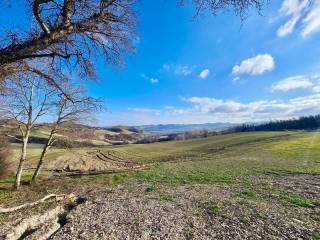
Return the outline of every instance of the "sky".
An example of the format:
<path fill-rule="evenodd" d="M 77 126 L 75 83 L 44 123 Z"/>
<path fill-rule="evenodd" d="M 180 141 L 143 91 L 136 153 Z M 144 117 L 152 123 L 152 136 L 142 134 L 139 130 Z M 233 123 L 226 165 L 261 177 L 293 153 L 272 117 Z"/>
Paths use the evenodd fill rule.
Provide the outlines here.
<path fill-rule="evenodd" d="M 96 97 L 103 97 L 107 110 L 97 116 L 97 124 L 101 126 L 114 125 L 143 125 L 148 124 L 230 122 L 234 123 L 247 122 L 255 122 L 289 118 L 312 114 L 318 114 L 320 110 L 320 0 L 314 0 L 311 4 L 306 0 L 272 0 L 260 14 L 252 10 L 244 22 L 231 11 L 224 11 L 215 16 L 207 12 L 201 16 L 194 18 L 194 9 L 190 7 L 177 7 L 177 1 L 169 0 L 152 1 L 142 0 L 136 4 L 139 36 L 135 42 L 136 53 L 125 56 L 126 67 L 120 68 L 105 65 L 101 59 L 96 62 L 99 78 L 98 82 L 86 82 L 89 94 Z"/>

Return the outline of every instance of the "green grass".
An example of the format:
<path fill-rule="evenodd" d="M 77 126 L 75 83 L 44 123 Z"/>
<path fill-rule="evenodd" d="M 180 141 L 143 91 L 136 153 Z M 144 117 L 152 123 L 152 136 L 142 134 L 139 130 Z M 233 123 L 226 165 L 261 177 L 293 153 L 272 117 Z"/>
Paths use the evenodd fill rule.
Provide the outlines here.
<path fill-rule="evenodd" d="M 255 191 L 251 190 L 245 190 L 241 192 L 238 194 L 239 197 L 247 199 L 255 199 L 257 197 L 257 193 Z"/>
<path fill-rule="evenodd" d="M 310 200 L 306 198 L 298 196 L 290 196 L 288 197 L 284 197 L 284 200 L 290 204 L 297 207 L 314 208 L 315 206 L 315 204 Z"/>
<path fill-rule="evenodd" d="M 232 183 L 240 176 L 259 176 L 272 173 L 272 174 L 295 173 L 320 174 L 320 134 L 317 132 L 253 132 L 249 133 L 243 133 L 229 134 L 200 139 L 150 144 L 130 145 L 118 148 L 123 152 L 140 156 L 140 160 L 145 163 L 155 163 L 158 165 L 151 170 L 136 174 L 136 178 L 149 182 L 160 182 L 172 184 L 206 183 L 221 182 Z"/>
<path fill-rule="evenodd" d="M 206 207 L 206 211 L 210 216 L 217 215 L 218 215 L 219 211 L 219 207 L 217 203 L 213 202 L 210 202 L 205 205 L 207 205 Z"/>
<path fill-rule="evenodd" d="M 259 132 L 239 133 L 222 135 L 205 138 L 182 141 L 176 141 L 148 144 L 133 144 L 124 146 L 108 147 L 103 147 L 98 149 L 104 149 L 118 151 L 120 155 L 128 156 L 129 159 L 138 163 L 155 164 L 150 170 L 132 174 L 133 177 L 147 182 L 155 182 L 173 184 L 201 184 L 221 182 L 224 183 L 233 183 L 238 182 L 238 177 L 247 176 L 259 176 L 267 174 L 299 173 L 314 174 L 320 174 L 320 133 L 316 132 Z M 123 182 L 127 177 L 117 176 L 112 177 L 103 175 L 95 177 L 81 178 L 81 180 L 104 181 L 112 183 Z M 42 149 L 38 146 L 30 149 L 29 154 L 28 163 L 35 164 Z M 53 149 L 47 155 L 47 162 L 53 162 L 60 156 L 64 154 L 67 150 Z M 67 152 L 73 151 L 75 152 L 79 149 L 72 149 Z"/>
<path fill-rule="evenodd" d="M 156 187 L 152 186 L 150 186 L 146 188 L 145 192 L 147 193 L 156 192 L 157 191 Z"/>
<path fill-rule="evenodd" d="M 187 184 L 198 183 L 202 184 L 209 183 L 234 183 L 237 181 L 236 180 L 226 177 L 220 177 L 213 174 L 211 174 L 207 172 L 200 172 L 196 171 L 192 172 L 170 171 L 158 169 L 156 169 L 152 171 L 145 171 L 137 173 L 135 176 L 137 179 L 149 182 L 154 182 L 172 184 L 170 185 Z"/>
<path fill-rule="evenodd" d="M 251 132 L 247 133 L 239 133 L 222 135 L 205 138 L 182 141 L 176 141 L 148 144 L 133 144 L 124 146 L 108 147 L 104 149 L 118 151 L 125 156 L 129 156 L 130 160 L 146 164 L 157 164 L 151 170 L 142 172 L 135 175 L 138 179 L 150 182 L 160 182 L 172 184 L 206 183 L 221 182 L 230 183 L 235 182 L 237 177 L 242 176 L 256 176 L 273 173 L 301 173 L 320 174 L 320 136 L 319 132 Z M 52 162 L 60 156 L 64 154 L 67 150 L 53 149 L 47 155 L 47 162 Z M 41 151 L 41 146 L 30 149 L 28 161 L 33 164 L 36 162 Z M 78 149 L 73 149 L 67 152 L 74 151 L 78 151 Z"/>

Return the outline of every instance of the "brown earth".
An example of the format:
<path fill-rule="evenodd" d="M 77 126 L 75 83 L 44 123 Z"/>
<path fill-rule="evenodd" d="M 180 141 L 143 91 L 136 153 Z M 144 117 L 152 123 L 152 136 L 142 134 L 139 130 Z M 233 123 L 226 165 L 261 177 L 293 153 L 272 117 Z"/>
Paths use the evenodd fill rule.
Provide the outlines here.
<path fill-rule="evenodd" d="M 232 184 L 203 184 L 174 186 L 146 183 L 133 180 L 117 187 L 106 187 L 104 183 L 74 185 L 67 190 L 86 198 L 86 201 L 70 210 L 62 222 L 59 222 L 60 228 L 47 239 L 320 239 L 320 175 L 282 174 L 262 177 L 249 177 L 238 179 L 238 183 Z M 308 206 L 299 206 L 288 200 L 291 195 L 309 199 L 312 205 Z M 13 225 L 8 223 L 0 231 L 3 235 L 13 227 L 19 225 L 20 220 L 15 220 Z M 37 229 L 36 229 L 24 239 L 37 239 Z M 58 203 L 54 203 L 43 211 L 54 208 Z M 43 228 L 38 227 L 40 233 Z"/>

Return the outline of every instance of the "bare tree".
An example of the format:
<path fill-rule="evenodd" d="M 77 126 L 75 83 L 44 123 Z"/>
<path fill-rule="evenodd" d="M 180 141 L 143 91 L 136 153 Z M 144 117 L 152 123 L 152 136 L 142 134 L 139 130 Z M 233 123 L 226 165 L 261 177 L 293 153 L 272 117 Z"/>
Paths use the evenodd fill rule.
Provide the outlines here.
<path fill-rule="evenodd" d="M 192 3 L 194 4 L 196 11 L 195 16 L 200 16 L 198 15 L 205 11 L 209 11 L 213 14 L 215 15 L 221 10 L 228 9 L 232 8 L 236 15 L 237 15 L 242 19 L 243 19 L 247 16 L 249 8 L 253 8 L 260 12 L 263 8 L 270 0 L 180 0 L 180 5 L 183 6 L 191 2 Z"/>
<path fill-rule="evenodd" d="M 8 68 L 23 60 L 37 59 L 42 58 L 49 59 L 52 63 L 52 67 L 56 69 L 63 67 L 70 66 L 70 69 L 76 67 L 80 73 L 90 77 L 94 77 L 94 73 L 91 62 L 91 57 L 99 57 L 103 56 L 109 62 L 118 64 L 122 62 L 123 53 L 134 50 L 130 43 L 134 37 L 135 19 L 132 10 L 134 0 L 30 0 L 26 0 L 25 7 L 29 8 L 30 14 L 34 28 L 30 29 L 26 29 L 27 34 L 9 31 L 9 29 L 6 37 L 0 46 L 0 66 L 3 68 Z M 7 75 L 4 71 L 3 75 Z"/>
<path fill-rule="evenodd" d="M 1 95 L 2 112 L 6 118 L 11 119 L 16 123 L 20 133 L 22 141 L 21 151 L 19 163 L 16 174 L 15 184 L 14 185 L 15 189 L 19 189 L 23 169 L 27 156 L 27 148 L 30 135 L 32 129 L 39 118 L 48 112 L 50 103 L 50 99 L 54 92 L 54 90 L 44 81 L 40 78 L 34 75 L 21 72 L 17 74 L 9 80 L 6 80 L 2 87 L 3 91 Z"/>
<path fill-rule="evenodd" d="M 135 21 L 134 6 L 136 0 L 25 0 L 24 7 L 29 9 L 31 21 L 33 27 L 29 29 L 25 29 L 16 32 L 9 29 L 4 30 L 5 39 L 0 39 L 0 80 L 6 78 L 15 68 L 22 61 L 28 61 L 36 59 L 45 59 L 51 61 L 51 66 L 54 71 L 58 71 L 68 66 L 72 69 L 76 69 L 79 74 L 95 78 L 92 57 L 102 58 L 112 64 L 117 64 L 122 63 L 124 53 L 135 50 L 132 43 L 136 36 L 135 31 L 136 19 Z M 208 9 L 215 15 L 219 10 L 232 7 L 238 15 L 243 16 L 251 6 L 260 10 L 267 0 L 176 0 L 182 5 L 192 2 L 196 8 L 196 15 L 206 9 Z M 1 6 L 5 8 L 5 4 Z"/>
<path fill-rule="evenodd" d="M 67 122 L 71 122 L 78 121 L 82 119 L 87 118 L 90 113 L 96 112 L 100 109 L 101 105 L 101 100 L 92 98 L 86 96 L 84 91 L 80 88 L 70 89 L 64 91 L 69 93 L 68 94 L 72 100 L 72 101 L 67 98 L 61 94 L 56 98 L 56 100 L 52 106 L 55 110 L 56 118 L 55 122 L 52 124 L 52 128 L 50 134 L 46 143 L 43 148 L 41 155 L 31 181 L 35 183 L 37 177 L 40 171 L 44 161 L 47 152 L 54 142 L 55 140 L 55 135 L 57 132 L 60 125 Z"/>

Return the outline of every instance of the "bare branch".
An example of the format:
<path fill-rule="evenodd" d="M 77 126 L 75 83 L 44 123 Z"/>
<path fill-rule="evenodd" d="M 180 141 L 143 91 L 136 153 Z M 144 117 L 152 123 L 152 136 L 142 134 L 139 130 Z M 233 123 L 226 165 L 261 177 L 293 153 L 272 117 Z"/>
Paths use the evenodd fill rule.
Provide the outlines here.
<path fill-rule="evenodd" d="M 41 4 L 50 2 L 53 0 L 35 0 L 33 4 L 33 13 L 35 18 L 38 22 L 40 26 L 47 36 L 48 35 L 50 34 L 50 30 L 42 19 L 41 16 L 41 10 L 40 6 Z"/>

